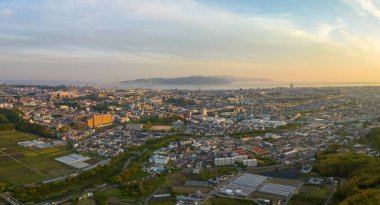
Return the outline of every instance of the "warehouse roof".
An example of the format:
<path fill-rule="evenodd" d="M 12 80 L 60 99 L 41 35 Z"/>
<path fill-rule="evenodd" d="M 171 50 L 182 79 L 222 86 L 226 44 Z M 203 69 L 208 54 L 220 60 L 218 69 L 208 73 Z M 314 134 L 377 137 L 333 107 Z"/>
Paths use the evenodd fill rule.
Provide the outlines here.
<path fill-rule="evenodd" d="M 260 188 L 259 192 L 270 194 L 271 194 L 288 197 L 296 191 L 296 187 L 293 186 L 283 185 L 268 183 L 269 184 L 265 184 L 262 188 Z"/>

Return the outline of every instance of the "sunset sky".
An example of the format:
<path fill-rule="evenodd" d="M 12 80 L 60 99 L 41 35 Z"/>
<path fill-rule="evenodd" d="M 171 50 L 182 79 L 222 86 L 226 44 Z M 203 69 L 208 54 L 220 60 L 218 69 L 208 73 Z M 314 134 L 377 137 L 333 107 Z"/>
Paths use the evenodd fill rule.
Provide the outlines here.
<path fill-rule="evenodd" d="M 112 82 L 116 75 L 122 80 L 149 77 L 169 77 L 195 75 L 225 75 L 258 77 L 287 82 L 380 82 L 380 0 L 209 0 L 198 1 L 188 0 L 164 0 L 160 1 L 130 0 L 0 0 L 0 80 L 62 80 Z"/>

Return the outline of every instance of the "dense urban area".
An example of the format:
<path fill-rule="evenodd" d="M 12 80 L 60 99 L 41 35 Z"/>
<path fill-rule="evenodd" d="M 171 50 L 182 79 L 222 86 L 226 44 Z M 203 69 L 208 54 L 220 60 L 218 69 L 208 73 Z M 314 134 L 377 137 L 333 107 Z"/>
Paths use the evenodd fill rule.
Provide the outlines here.
<path fill-rule="evenodd" d="M 11 85 L 0 85 L 0 197 L 0 204 L 20 205 L 25 204 L 179 204 L 219 204 L 334 205 L 378 204 L 380 200 L 380 117 L 380 87 L 339 87 L 301 88 L 296 87 L 282 88 L 223 90 L 197 90 L 109 89 L 86 86 L 73 86 Z"/>

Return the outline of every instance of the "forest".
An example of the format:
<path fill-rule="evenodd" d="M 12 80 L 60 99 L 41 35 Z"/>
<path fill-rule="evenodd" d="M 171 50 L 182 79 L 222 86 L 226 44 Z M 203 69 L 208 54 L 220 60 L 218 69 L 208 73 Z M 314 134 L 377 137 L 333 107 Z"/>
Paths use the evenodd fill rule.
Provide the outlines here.
<path fill-rule="evenodd" d="M 343 148 L 337 145 L 335 145 L 330 147 L 326 150 L 317 154 L 317 162 L 315 169 L 322 175 L 328 177 L 332 176 L 346 179 L 338 189 L 334 197 L 334 204 L 344 205 L 373 204 L 378 204 L 380 200 L 380 157 L 373 157 L 362 154 L 358 154 L 352 150 Z M 366 136 L 367 139 L 370 136 L 378 138 L 380 137 L 380 131 L 375 136 L 373 131 Z"/>
<path fill-rule="evenodd" d="M 16 110 L 0 109 L 0 131 L 15 130 L 16 130 L 37 135 L 41 137 L 50 138 L 54 138 L 54 136 L 53 132 L 46 127 L 42 125 L 28 122 L 23 119 L 20 116 L 22 111 Z"/>

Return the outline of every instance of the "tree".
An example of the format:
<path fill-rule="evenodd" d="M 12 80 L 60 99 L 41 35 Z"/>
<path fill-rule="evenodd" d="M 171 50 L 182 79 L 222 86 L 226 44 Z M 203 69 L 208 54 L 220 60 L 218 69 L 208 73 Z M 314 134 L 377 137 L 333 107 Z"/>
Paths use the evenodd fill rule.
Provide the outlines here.
<path fill-rule="evenodd" d="M 148 121 L 143 125 L 143 129 L 148 130 L 150 130 L 152 126 L 152 123 L 149 121 Z"/>
<path fill-rule="evenodd" d="M 342 184 L 337 192 L 336 197 L 337 200 L 341 201 L 340 205 L 348 205 L 361 204 L 366 205 L 377 204 L 380 200 L 380 190 L 376 189 L 380 186 L 380 158 L 376 157 L 375 158 L 350 152 L 342 153 L 336 147 L 332 147 L 323 152 L 318 153 L 316 169 L 319 173 L 325 176 L 343 177 L 347 178 L 346 182 Z"/>
<path fill-rule="evenodd" d="M 379 204 L 380 200 L 380 191 L 376 189 L 368 189 L 366 190 L 360 192 L 360 193 L 353 195 L 350 196 L 342 202 L 341 201 L 340 205 L 370 205 Z"/>
<path fill-rule="evenodd" d="M 1 114 L 0 115 L 0 124 L 3 123 L 8 123 L 9 121 L 7 117 L 5 116 L 7 115 Z"/>
<path fill-rule="evenodd" d="M 325 176 L 332 176 L 347 177 L 356 170 L 361 167 L 365 165 L 371 160 L 368 156 L 354 153 L 349 152 L 351 153 L 342 153 L 329 155 L 321 157 L 316 166 L 316 168 L 319 172 L 320 173 Z"/>
<path fill-rule="evenodd" d="M 120 176 L 118 175 L 112 177 L 112 182 L 116 183 L 120 183 L 122 180 Z"/>
<path fill-rule="evenodd" d="M 0 183 L 0 192 L 2 192 L 6 190 L 7 186 L 7 184 L 5 183 Z"/>

